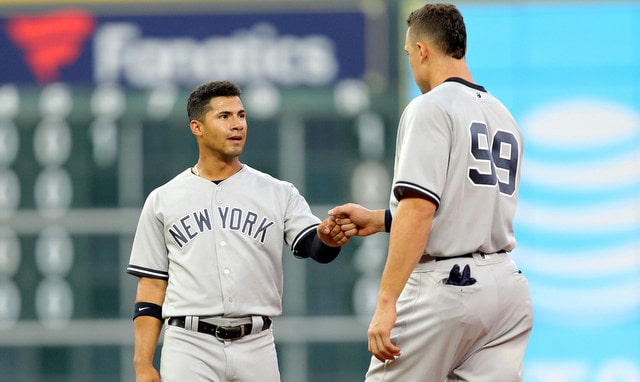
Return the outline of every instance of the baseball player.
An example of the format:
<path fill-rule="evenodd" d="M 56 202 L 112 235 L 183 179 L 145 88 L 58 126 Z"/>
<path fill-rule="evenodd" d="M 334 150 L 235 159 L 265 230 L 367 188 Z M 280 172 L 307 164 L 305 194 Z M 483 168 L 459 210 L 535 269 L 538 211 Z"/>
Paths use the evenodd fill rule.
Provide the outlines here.
<path fill-rule="evenodd" d="M 239 88 L 230 81 L 203 84 L 190 94 L 187 107 L 191 131 L 196 138 L 200 154 L 197 163 L 149 194 L 143 206 L 133 244 L 127 272 L 139 277 L 134 309 L 134 363 L 137 381 L 173 381 L 253 381 L 275 382 L 280 380 L 272 329 L 272 317 L 280 315 L 283 284 L 282 254 L 285 242 L 296 257 L 327 263 L 335 259 L 347 239 L 340 228 L 327 219 L 323 222 L 312 214 L 306 201 L 292 184 L 276 179 L 240 162 L 239 157 L 246 142 L 247 122 Z M 165 326 L 159 373 L 151 364 L 164 322 Z"/>
<path fill-rule="evenodd" d="M 339 206 L 330 211 L 347 235 L 366 236 L 377 232 L 390 231 L 388 255 L 381 279 L 376 308 L 368 330 L 368 347 L 373 356 L 366 377 L 366 381 L 477 382 L 506 382 L 521 381 L 523 377 L 522 361 L 532 326 L 532 308 L 528 283 L 508 254 L 515 246 L 513 222 L 517 199 L 522 153 L 522 136 L 514 120 L 506 108 L 483 87 L 474 83 L 465 61 L 466 31 L 463 18 L 454 5 L 428 4 L 408 16 L 405 48 L 416 83 L 423 94 L 417 97 L 405 108 L 399 123 L 390 210 L 369 210 L 353 203 Z"/>

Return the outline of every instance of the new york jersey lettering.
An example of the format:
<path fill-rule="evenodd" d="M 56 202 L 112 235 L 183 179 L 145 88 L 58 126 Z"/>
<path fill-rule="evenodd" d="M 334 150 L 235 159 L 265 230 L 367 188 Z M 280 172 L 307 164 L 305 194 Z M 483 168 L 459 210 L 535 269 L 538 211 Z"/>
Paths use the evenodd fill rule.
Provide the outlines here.
<path fill-rule="evenodd" d="M 264 243 L 267 230 L 275 223 L 263 216 L 258 225 L 259 215 L 254 212 L 249 211 L 245 211 L 239 208 L 222 207 L 218 207 L 218 212 L 221 219 L 222 228 L 240 232 L 257 240 Z"/>
<path fill-rule="evenodd" d="M 226 230 L 239 232 L 261 243 L 265 242 L 266 237 L 268 230 L 275 222 L 265 217 L 260 217 L 257 213 L 250 211 L 246 211 L 240 208 L 234 207 L 218 207 L 218 215 L 220 219 L 220 228 Z M 208 208 L 203 210 L 193 212 L 182 217 L 167 230 L 177 245 L 181 248 L 200 234 L 206 231 L 211 231 L 213 227 Z"/>
<path fill-rule="evenodd" d="M 178 245 L 181 248 L 200 233 L 213 230 L 208 209 L 204 209 L 204 210 L 191 213 L 179 219 L 178 223 L 174 223 L 168 231 Z"/>

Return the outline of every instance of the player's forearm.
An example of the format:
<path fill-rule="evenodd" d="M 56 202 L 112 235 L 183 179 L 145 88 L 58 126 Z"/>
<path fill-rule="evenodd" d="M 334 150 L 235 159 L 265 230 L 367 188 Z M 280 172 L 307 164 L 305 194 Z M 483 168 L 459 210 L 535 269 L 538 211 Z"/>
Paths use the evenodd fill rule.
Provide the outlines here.
<path fill-rule="evenodd" d="M 340 225 L 345 235 L 349 237 L 356 236 L 367 236 L 381 232 L 385 232 L 385 218 L 386 210 L 370 210 L 360 205 L 353 203 L 348 203 L 343 205 L 337 206 L 328 211 L 329 215 L 335 218 L 336 223 Z M 392 217 L 389 212 L 388 217 Z"/>
<path fill-rule="evenodd" d="M 378 300 L 378 304 L 395 304 L 407 281 L 423 253 L 426 246 L 435 211 L 435 206 L 427 200 L 419 198 L 408 198 L 402 200 L 399 205 L 391 229 L 388 256 L 382 275 Z"/>
<path fill-rule="evenodd" d="M 389 232 L 386 228 L 388 223 L 389 228 L 391 223 L 389 219 L 391 219 L 391 212 L 387 209 L 369 210 L 362 207 L 362 216 L 355 214 L 348 217 L 359 227 L 358 236 L 368 236 L 372 234 L 383 232 Z"/>
<path fill-rule="evenodd" d="M 139 315 L 134 312 L 133 329 L 134 327 L 134 365 L 136 369 L 151 366 L 163 324 L 162 318 L 162 314 L 159 310 L 152 315 Z M 154 304 L 159 307 L 163 304 L 168 283 L 166 280 L 145 277 L 141 277 L 138 282 L 136 297 L 136 304 L 141 303 Z M 152 309 L 146 309 L 144 313 L 151 312 Z"/>
<path fill-rule="evenodd" d="M 151 366 L 153 364 L 153 360 L 159 337 L 162 329 L 162 322 L 156 318 L 148 316 L 142 316 L 136 318 L 134 321 L 134 357 L 133 362 L 135 368 Z"/>
<path fill-rule="evenodd" d="M 371 221 L 372 230 L 373 228 L 377 232 L 391 232 L 386 228 L 391 228 L 391 214 L 389 209 L 381 209 L 379 210 L 372 210 L 371 212 L 373 217 Z"/>

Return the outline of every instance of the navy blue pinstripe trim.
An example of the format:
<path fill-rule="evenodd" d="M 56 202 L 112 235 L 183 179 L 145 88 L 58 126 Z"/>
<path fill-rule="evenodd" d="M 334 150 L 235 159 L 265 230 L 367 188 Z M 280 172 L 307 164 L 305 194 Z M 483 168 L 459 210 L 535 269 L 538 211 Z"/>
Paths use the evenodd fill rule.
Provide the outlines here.
<path fill-rule="evenodd" d="M 147 277 L 159 279 L 168 280 L 169 276 L 168 277 L 168 272 L 147 268 L 135 265 L 130 264 L 127 268 L 127 273 L 140 277 Z"/>
<path fill-rule="evenodd" d="M 295 238 L 291 246 L 291 250 L 293 251 L 301 239 L 305 237 L 309 232 L 315 229 L 320 224 L 318 223 L 309 226 L 302 230 Z"/>
<path fill-rule="evenodd" d="M 416 184 L 409 182 L 399 181 L 394 184 L 393 192 L 396 198 L 399 200 L 402 198 L 404 189 L 410 189 L 426 196 L 430 199 L 434 201 L 438 207 L 440 203 L 440 197 L 435 193 L 427 189 Z"/>

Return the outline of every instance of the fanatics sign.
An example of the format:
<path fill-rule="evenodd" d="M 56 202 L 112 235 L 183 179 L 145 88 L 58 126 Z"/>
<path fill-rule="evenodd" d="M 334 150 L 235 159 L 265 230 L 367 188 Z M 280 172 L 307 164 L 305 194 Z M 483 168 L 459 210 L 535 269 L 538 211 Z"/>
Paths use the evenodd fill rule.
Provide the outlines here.
<path fill-rule="evenodd" d="M 43 85 L 54 82 L 75 84 L 114 83 L 138 89 L 150 89 L 161 83 L 190 88 L 210 80 L 227 79 L 243 84 L 251 82 L 269 83 L 281 87 L 317 87 L 331 85 L 342 79 L 361 78 L 368 72 L 366 57 L 366 14 L 356 11 L 299 12 L 252 14 L 241 13 L 196 15 L 186 14 L 172 14 L 121 16 L 101 16 L 85 10 L 71 9 L 41 14 L 9 16 L 0 20 L 0 48 L 3 52 L 3 69 L 0 73 L 0 83 L 36 84 Z"/>

